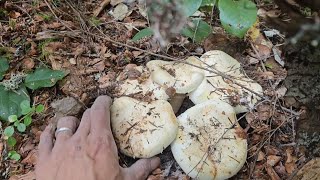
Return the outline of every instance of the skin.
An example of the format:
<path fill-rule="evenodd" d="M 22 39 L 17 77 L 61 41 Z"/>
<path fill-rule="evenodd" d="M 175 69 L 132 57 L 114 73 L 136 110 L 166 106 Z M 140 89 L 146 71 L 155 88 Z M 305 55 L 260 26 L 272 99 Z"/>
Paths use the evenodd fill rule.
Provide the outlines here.
<path fill-rule="evenodd" d="M 159 158 L 141 159 L 129 168 L 123 168 L 119 166 L 117 149 L 110 127 L 110 112 L 111 98 L 107 96 L 99 96 L 92 106 L 84 112 L 81 122 L 78 128 L 77 127 L 79 120 L 71 116 L 62 118 L 58 121 L 57 128 L 66 127 L 72 129 L 72 131 L 64 131 L 56 134 L 56 140 L 54 143 L 54 130 L 52 125 L 47 126 L 41 135 L 39 146 L 39 156 L 36 168 L 36 179 L 43 180 L 106 180 L 135 180 L 146 179 L 149 173 L 156 169 L 160 164 Z"/>

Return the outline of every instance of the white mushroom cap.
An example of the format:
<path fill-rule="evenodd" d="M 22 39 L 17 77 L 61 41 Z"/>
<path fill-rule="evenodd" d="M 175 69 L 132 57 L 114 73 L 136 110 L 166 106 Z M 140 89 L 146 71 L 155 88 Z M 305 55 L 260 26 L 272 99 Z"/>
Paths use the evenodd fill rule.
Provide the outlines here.
<path fill-rule="evenodd" d="M 151 73 L 152 80 L 158 84 L 162 86 L 172 87 L 175 88 L 177 93 L 182 94 L 188 93 L 196 89 L 202 81 L 204 77 L 204 72 L 200 69 L 188 64 L 175 62 L 171 62 L 159 60 L 154 60 L 147 63 L 147 67 L 150 69 Z M 197 60 L 196 57 L 189 57 L 186 62 L 199 66 L 201 65 L 201 61 Z"/>
<path fill-rule="evenodd" d="M 253 108 L 256 103 L 261 99 L 257 94 L 263 95 L 263 89 L 259 84 L 248 78 L 246 76 L 241 70 L 240 63 L 225 53 L 221 51 L 208 51 L 199 59 L 203 62 L 202 67 L 210 69 L 211 65 L 215 69 L 231 77 L 233 81 L 251 90 L 250 91 L 238 85 L 227 79 L 208 71 L 205 71 L 205 78 L 196 90 L 195 90 L 189 94 L 189 97 L 193 103 L 198 104 L 206 101 L 212 99 L 219 99 L 228 103 L 235 106 L 236 113 L 240 113 L 245 112 Z M 256 93 L 250 92 L 252 91 Z"/>
<path fill-rule="evenodd" d="M 218 50 L 214 50 L 204 53 L 200 58 L 200 59 L 203 63 L 202 65 L 204 68 L 213 67 L 223 73 L 235 76 L 243 76 L 242 72 L 241 71 L 241 66 L 239 62 L 235 59 L 229 55 L 222 51 Z"/>
<path fill-rule="evenodd" d="M 151 103 L 143 102 L 137 100 L 129 97 L 122 97 L 115 99 L 111 108 L 111 124 L 113 133 L 120 151 L 129 156 L 136 158 L 148 158 L 156 155 L 162 152 L 173 141 L 176 136 L 178 126 L 176 118 L 171 106 L 167 101 L 161 100 L 152 101 Z"/>
<path fill-rule="evenodd" d="M 261 98 L 255 94 L 246 89 L 235 84 L 227 80 L 224 80 L 221 76 L 212 77 L 205 78 L 196 90 L 190 93 L 189 96 L 190 99 L 193 103 L 198 104 L 213 99 L 218 99 L 226 102 L 234 106 L 235 110 L 237 114 L 239 113 L 246 112 L 254 107 L 254 106 Z M 236 80 L 236 82 L 253 91 L 259 94 L 263 95 L 263 90 L 261 86 L 257 83 L 253 82 L 252 79 L 244 78 L 240 80 Z"/>
<path fill-rule="evenodd" d="M 161 86 L 151 80 L 150 73 L 142 66 L 135 66 L 137 67 L 133 67 L 128 71 L 132 70 L 141 73 L 139 77 L 140 78 L 128 78 L 122 81 L 120 77 L 116 78 L 119 83 L 119 90 L 116 95 L 121 96 L 129 96 L 133 95 L 140 94 L 144 96 L 150 96 L 151 101 L 152 100 L 167 100 L 170 98 L 166 93 L 166 88 Z"/>
<path fill-rule="evenodd" d="M 211 100 L 204 103 L 198 104 L 186 111 L 177 118 L 179 125 L 178 133 L 175 141 L 171 144 L 171 148 L 174 158 L 186 174 L 193 178 L 197 178 L 202 180 L 221 179 L 226 179 L 231 177 L 239 171 L 245 163 L 247 154 L 247 145 L 246 134 L 236 121 L 237 121 L 235 112 L 232 106 L 222 101 L 216 100 Z"/>

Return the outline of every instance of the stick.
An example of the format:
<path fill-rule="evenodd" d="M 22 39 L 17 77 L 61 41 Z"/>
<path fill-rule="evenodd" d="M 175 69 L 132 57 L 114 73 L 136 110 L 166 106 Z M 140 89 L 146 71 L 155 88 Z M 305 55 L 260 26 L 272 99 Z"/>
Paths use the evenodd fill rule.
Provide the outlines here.
<path fill-rule="evenodd" d="M 99 8 L 95 10 L 93 14 L 94 14 L 95 17 L 97 17 L 105 7 L 109 4 L 111 0 L 104 0 L 99 6 Z"/>

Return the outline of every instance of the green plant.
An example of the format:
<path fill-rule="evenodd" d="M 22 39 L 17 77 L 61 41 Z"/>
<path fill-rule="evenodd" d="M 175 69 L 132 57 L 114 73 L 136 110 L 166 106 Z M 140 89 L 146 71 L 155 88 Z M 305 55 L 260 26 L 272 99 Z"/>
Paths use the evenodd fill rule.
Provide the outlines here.
<path fill-rule="evenodd" d="M 21 133 L 25 132 L 27 127 L 32 123 L 32 116 L 36 114 L 42 113 L 44 111 L 44 107 L 42 104 L 30 106 L 30 97 L 26 87 L 32 90 L 36 90 L 40 88 L 47 87 L 51 87 L 55 85 L 57 81 L 62 79 L 66 74 L 65 72 L 56 70 L 52 70 L 47 68 L 37 68 L 35 71 L 29 74 L 21 73 L 12 74 L 10 79 L 4 80 L 0 82 L 0 120 L 3 120 L 7 126 L 6 127 L 3 132 L 4 138 L 7 142 L 8 146 L 13 149 L 17 141 L 14 137 L 18 132 Z M 0 78 L 3 79 L 3 76 L 9 68 L 9 64 L 7 59 L 0 56 Z M 8 158 L 15 160 L 20 160 L 20 155 L 15 151 L 13 150 L 8 153 Z"/>
<path fill-rule="evenodd" d="M 15 29 L 16 25 L 16 20 L 11 18 L 9 18 L 9 26 L 11 29 Z"/>
<path fill-rule="evenodd" d="M 51 53 L 47 51 L 45 47 L 50 43 L 55 41 L 56 40 L 52 38 L 48 38 L 50 39 L 47 39 L 43 41 L 38 44 L 38 49 L 41 53 L 42 54 L 38 57 L 41 59 L 44 59 L 48 57 L 50 54 Z"/>
<path fill-rule="evenodd" d="M 10 115 L 8 118 L 8 125 L 4 130 L 4 138 L 9 146 L 9 147 L 13 148 L 15 145 L 17 141 L 14 137 L 16 130 L 21 133 L 25 132 L 27 127 L 32 123 L 32 116 L 35 114 L 39 114 L 43 112 L 45 108 L 44 109 L 44 105 L 40 104 L 36 106 L 30 106 L 30 101 L 26 100 L 23 100 L 20 105 L 21 111 L 23 116 L 20 118 L 18 118 L 18 115 Z M 8 157 L 15 160 L 19 160 L 20 159 L 20 155 L 16 152 L 15 151 L 11 151 L 8 153 Z"/>
<path fill-rule="evenodd" d="M 50 14 L 42 13 L 42 12 L 38 14 L 39 16 L 43 18 L 43 20 L 47 22 L 53 19 L 53 16 Z"/>
<path fill-rule="evenodd" d="M 91 17 L 89 22 L 94 26 L 98 26 L 102 23 L 101 20 L 96 17 Z"/>
<path fill-rule="evenodd" d="M 20 73 L 13 75 L 11 75 L 11 79 L 0 82 L 0 119 L 5 120 L 3 121 L 8 121 L 8 117 L 11 115 L 17 115 L 19 118 L 23 113 L 20 107 L 21 103 L 26 100 L 30 101 L 30 97 L 26 88 L 27 87 L 32 90 L 36 90 L 43 87 L 51 87 L 55 85 L 57 81 L 62 79 L 65 77 L 66 73 L 62 71 L 57 70 L 53 70 L 46 68 L 38 68 L 32 73 L 28 74 Z"/>
<path fill-rule="evenodd" d="M 227 32 L 231 34 L 240 38 L 243 38 L 249 29 L 255 22 L 257 18 L 257 9 L 255 4 L 250 0 L 182 0 L 182 9 L 185 15 L 189 17 L 191 23 L 187 23 L 183 29 L 182 28 L 181 34 L 192 39 L 192 40 L 196 42 L 200 42 L 210 35 L 212 29 L 210 25 L 204 21 L 199 18 L 195 18 L 191 17 L 200 7 L 212 7 L 216 4 L 218 5 L 220 20 L 222 25 Z M 136 41 L 142 38 L 153 35 L 153 29 L 147 28 L 140 31 L 134 36 L 132 40 Z"/>
<path fill-rule="evenodd" d="M 9 64 L 7 58 L 3 57 L 0 57 L 0 80 L 2 80 L 5 73 L 9 68 Z"/>

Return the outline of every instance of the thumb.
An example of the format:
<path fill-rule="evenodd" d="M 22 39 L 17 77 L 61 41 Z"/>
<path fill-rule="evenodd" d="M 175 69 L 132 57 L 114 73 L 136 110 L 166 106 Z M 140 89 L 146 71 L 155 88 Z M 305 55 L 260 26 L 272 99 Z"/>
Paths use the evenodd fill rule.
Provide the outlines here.
<path fill-rule="evenodd" d="M 159 167 L 160 163 L 160 158 L 156 157 L 152 157 L 154 158 L 145 159 L 141 159 L 139 160 L 130 167 L 126 169 L 125 170 L 125 179 L 126 179 L 145 180 L 152 171 Z"/>

